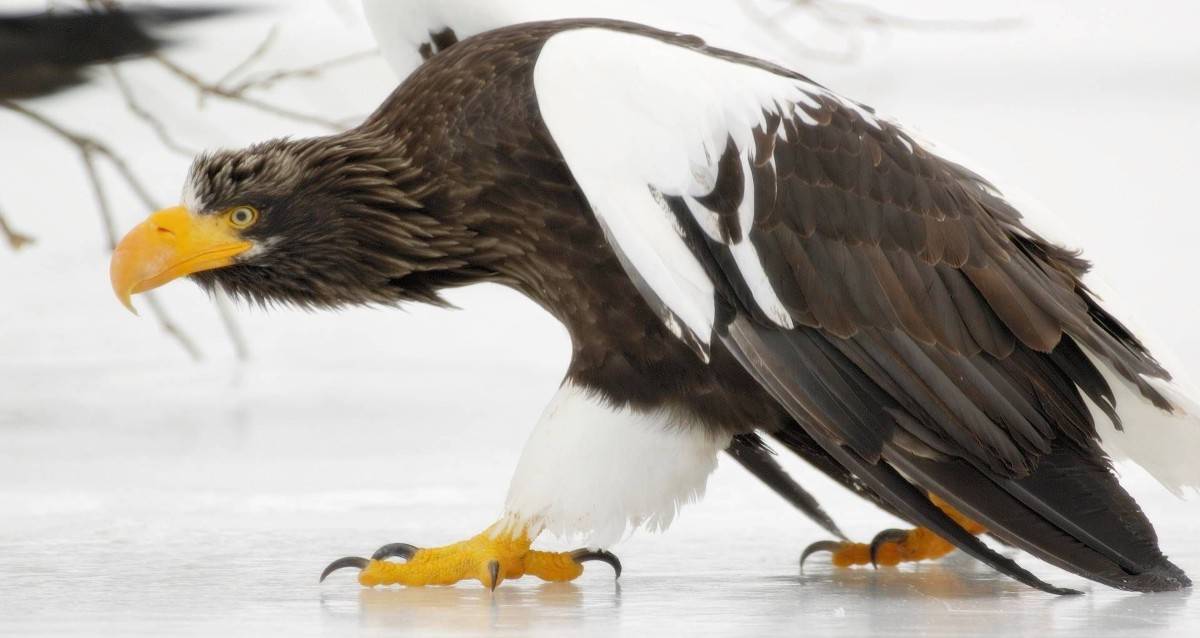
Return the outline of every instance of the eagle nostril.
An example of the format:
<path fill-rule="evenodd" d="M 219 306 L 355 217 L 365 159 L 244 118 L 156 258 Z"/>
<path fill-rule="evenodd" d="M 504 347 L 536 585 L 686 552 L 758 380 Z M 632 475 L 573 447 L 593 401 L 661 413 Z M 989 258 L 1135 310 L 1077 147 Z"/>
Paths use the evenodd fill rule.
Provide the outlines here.
<path fill-rule="evenodd" d="M 155 231 L 161 235 L 168 236 L 173 239 L 176 235 L 172 230 L 160 226 L 156 226 Z"/>

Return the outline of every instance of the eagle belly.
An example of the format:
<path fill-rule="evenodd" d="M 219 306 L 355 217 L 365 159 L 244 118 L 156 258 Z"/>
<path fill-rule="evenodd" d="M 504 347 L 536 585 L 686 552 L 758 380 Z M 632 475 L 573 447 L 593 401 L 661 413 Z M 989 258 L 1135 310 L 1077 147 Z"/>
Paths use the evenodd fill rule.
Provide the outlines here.
<path fill-rule="evenodd" d="M 717 454 L 730 445 L 731 435 L 710 431 L 678 411 L 665 409 L 649 411 L 615 405 L 597 392 L 567 380 L 554 397 L 528 439 L 511 482 L 506 502 L 505 521 L 514 527 L 548 532 L 561 537 L 581 537 L 589 547 L 606 547 L 620 540 L 627 532 L 640 527 L 656 532 L 668 528 L 682 506 L 701 498 L 709 476 L 717 466 Z"/>

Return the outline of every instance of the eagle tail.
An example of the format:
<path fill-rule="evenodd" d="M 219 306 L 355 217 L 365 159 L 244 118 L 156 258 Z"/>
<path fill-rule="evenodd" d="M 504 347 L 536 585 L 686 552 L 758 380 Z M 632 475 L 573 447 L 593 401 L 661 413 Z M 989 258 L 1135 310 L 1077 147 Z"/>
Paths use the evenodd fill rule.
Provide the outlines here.
<path fill-rule="evenodd" d="M 1200 448 L 1200 407 L 1179 384 L 1164 379 L 1144 376 L 1140 379 L 1171 405 L 1171 410 L 1165 410 L 1151 402 L 1142 391 L 1116 372 L 1101 358 L 1089 352 L 1088 357 L 1107 383 L 1113 394 L 1116 410 L 1115 420 L 1091 400 L 1089 406 L 1103 449 L 1115 460 L 1129 460 L 1143 468 L 1165 487 L 1181 498 L 1200 489 L 1200 463 L 1196 463 L 1196 455 Z"/>
<path fill-rule="evenodd" d="M 889 460 L 909 478 L 943 498 L 1001 540 L 1067 570 L 1116 588 L 1142 592 L 1176 590 L 1191 585 L 1188 577 L 1159 551 L 1156 533 L 1138 505 L 1118 483 L 1110 468 L 1081 454 L 1067 442 L 1056 442 L 1051 452 L 1040 459 L 1037 468 L 1027 476 L 1016 480 L 990 476 L 961 460 L 928 460 L 907 453 L 889 454 Z"/>

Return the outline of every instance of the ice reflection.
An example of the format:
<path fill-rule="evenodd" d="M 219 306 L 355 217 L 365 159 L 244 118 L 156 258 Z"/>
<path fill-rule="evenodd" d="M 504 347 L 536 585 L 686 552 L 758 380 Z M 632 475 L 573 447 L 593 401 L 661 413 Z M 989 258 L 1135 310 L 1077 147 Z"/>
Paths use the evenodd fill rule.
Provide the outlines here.
<path fill-rule="evenodd" d="M 355 618 L 360 626 L 366 628 L 403 628 L 418 635 L 471 634 L 499 631 L 520 635 L 535 632 L 565 629 L 585 619 L 591 624 L 607 625 L 619 623 L 621 592 L 620 585 L 606 586 L 591 582 L 585 587 L 570 583 L 515 584 L 509 583 L 492 592 L 467 584 L 458 587 L 392 588 L 361 589 L 355 601 L 341 596 L 322 599 L 323 612 L 332 619 Z"/>

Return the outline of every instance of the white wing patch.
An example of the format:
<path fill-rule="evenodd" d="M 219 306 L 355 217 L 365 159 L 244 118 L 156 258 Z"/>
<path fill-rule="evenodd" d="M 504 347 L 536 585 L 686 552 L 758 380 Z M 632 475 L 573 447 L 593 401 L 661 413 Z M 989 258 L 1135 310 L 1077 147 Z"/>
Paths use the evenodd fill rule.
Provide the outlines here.
<path fill-rule="evenodd" d="M 718 162 L 730 140 L 738 151 L 747 181 L 738 216 L 745 233 L 728 247 L 760 310 L 780 326 L 792 328 L 792 319 L 775 292 L 748 233 L 754 222 L 754 186 L 750 181 L 755 130 L 766 131 L 766 113 L 813 121 L 800 105 L 818 109 L 823 97 L 857 111 L 873 126 L 881 126 L 869 112 L 819 86 L 765 70 L 724 60 L 650 37 L 600 28 L 586 28 L 558 33 L 545 44 L 535 69 L 535 87 L 541 115 L 615 250 L 621 254 L 631 276 L 645 281 L 669 312 L 704 344 L 710 344 L 715 314 L 714 284 L 686 245 L 677 222 L 658 194 L 683 198 L 696 222 L 714 240 L 721 241 L 715 213 L 698 202 L 716 186 Z"/>

